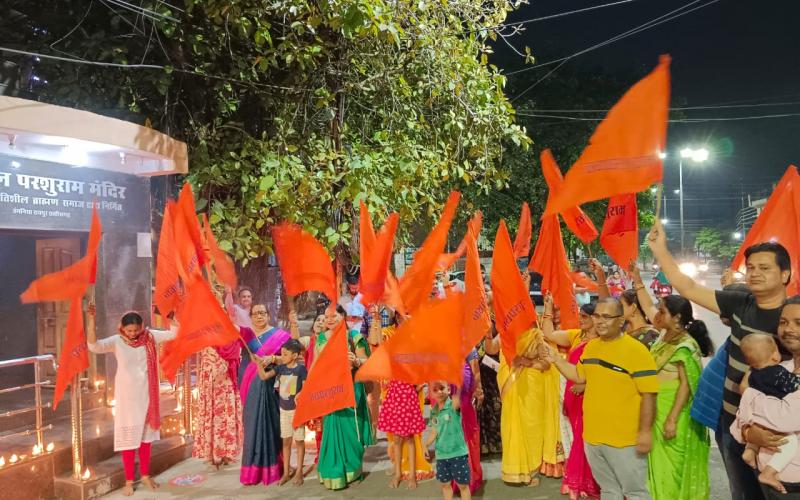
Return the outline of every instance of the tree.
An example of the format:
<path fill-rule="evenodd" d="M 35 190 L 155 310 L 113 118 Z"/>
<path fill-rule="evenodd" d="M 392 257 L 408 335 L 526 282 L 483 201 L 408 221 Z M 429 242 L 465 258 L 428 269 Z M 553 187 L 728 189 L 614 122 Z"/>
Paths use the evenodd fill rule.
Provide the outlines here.
<path fill-rule="evenodd" d="M 434 214 L 450 188 L 472 187 L 483 192 L 508 185 L 511 173 L 500 165 L 503 142 L 524 147 L 529 141 L 524 130 L 513 122 L 513 109 L 503 93 L 505 78 L 488 62 L 486 40 L 514 6 L 509 1 L 361 0 L 279 0 L 267 3 L 257 0 L 186 0 L 180 8 L 160 0 L 144 0 L 136 5 L 120 2 L 11 0 L 12 21 L 1 25 L 7 46 L 103 62 L 152 64 L 163 68 L 119 69 L 43 59 L 36 68 L 51 84 L 41 92 L 45 100 L 147 123 L 188 143 L 191 160 L 190 179 L 199 196 L 198 207 L 207 209 L 221 247 L 231 252 L 242 265 L 271 252 L 269 226 L 282 219 L 300 222 L 346 261 L 355 245 L 354 206 L 363 198 L 373 212 L 399 211 L 404 223 L 423 222 Z"/>
<path fill-rule="evenodd" d="M 718 260 L 729 261 L 734 257 L 738 249 L 738 244 L 731 243 L 726 236 L 728 233 L 716 228 L 702 228 L 696 233 L 695 240 L 695 249 L 699 252 Z"/>

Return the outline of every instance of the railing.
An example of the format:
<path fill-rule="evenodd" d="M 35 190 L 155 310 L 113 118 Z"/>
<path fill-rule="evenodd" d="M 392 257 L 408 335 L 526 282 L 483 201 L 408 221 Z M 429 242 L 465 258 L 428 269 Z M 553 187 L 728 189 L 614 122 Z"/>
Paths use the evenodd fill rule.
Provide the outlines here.
<path fill-rule="evenodd" d="M 42 409 L 52 407 L 50 402 L 42 404 L 41 386 L 52 383 L 48 380 L 42 381 L 40 371 L 40 363 L 52 363 L 55 370 L 55 359 L 53 355 L 48 354 L 22 358 L 0 361 L 0 369 L 30 364 L 34 364 L 34 383 L 0 389 L 0 394 L 5 394 L 32 388 L 34 389 L 34 406 L 8 411 L 4 413 L 0 413 L 0 417 L 9 417 L 33 411 L 35 414 L 35 428 L 0 436 L 0 440 L 15 436 L 36 434 L 36 445 L 40 452 L 44 451 L 44 446 L 43 431 L 52 429 L 52 423 L 47 426 L 43 426 L 43 418 Z"/>

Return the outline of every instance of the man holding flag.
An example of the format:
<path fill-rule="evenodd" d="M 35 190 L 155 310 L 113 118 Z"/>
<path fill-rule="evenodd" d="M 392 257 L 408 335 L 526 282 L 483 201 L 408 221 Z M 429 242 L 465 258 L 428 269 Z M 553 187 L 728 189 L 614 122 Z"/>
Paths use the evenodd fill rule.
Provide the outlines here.
<path fill-rule="evenodd" d="M 655 258 L 664 274 L 680 295 L 697 304 L 732 320 L 721 416 L 715 435 L 728 475 L 732 498 L 736 500 L 763 499 L 756 472 L 740 458 L 745 448 L 731 436 L 730 428 L 735 418 L 741 397 L 739 386 L 748 367 L 739 345 L 742 339 L 753 332 L 775 336 L 780 318 L 781 307 L 786 298 L 786 287 L 791 277 L 791 264 L 789 254 L 781 244 L 772 242 L 758 243 L 747 248 L 744 253 L 746 264 L 745 279 L 750 292 L 715 290 L 702 286 L 681 272 L 674 258 L 668 250 L 663 226 L 657 219 L 648 238 L 648 243 Z M 775 446 L 775 440 L 781 438 L 771 432 L 754 426 L 748 432 L 749 442 L 761 446 L 770 447 Z"/>

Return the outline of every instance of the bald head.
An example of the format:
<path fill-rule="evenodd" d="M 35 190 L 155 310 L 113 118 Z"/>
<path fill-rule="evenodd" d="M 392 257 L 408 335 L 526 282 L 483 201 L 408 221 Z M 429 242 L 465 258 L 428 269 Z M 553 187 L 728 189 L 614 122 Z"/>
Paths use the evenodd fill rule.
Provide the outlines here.
<path fill-rule="evenodd" d="M 776 364 L 780 362 L 780 356 L 777 345 L 772 335 L 753 333 L 748 335 L 741 340 L 740 347 L 745 358 L 748 364 L 753 368 L 759 369 Z"/>

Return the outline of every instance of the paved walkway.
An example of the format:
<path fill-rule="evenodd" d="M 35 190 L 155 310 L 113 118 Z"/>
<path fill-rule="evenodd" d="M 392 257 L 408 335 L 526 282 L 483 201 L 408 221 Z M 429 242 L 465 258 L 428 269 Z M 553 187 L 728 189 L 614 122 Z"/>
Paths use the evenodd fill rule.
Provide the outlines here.
<path fill-rule="evenodd" d="M 365 456 L 365 480 L 343 491 L 333 492 L 324 489 L 318 482 L 315 470 L 308 473 L 304 486 L 296 487 L 290 484 L 282 486 L 242 486 L 239 482 L 239 468 L 237 463 L 215 472 L 197 459 L 189 459 L 173 467 L 157 477 L 162 487 L 154 493 L 139 487 L 133 498 L 138 500 L 197 499 L 226 499 L 241 498 L 264 499 L 274 498 L 311 500 L 356 498 L 364 499 L 404 498 L 442 499 L 440 487 L 435 480 L 421 482 L 416 491 L 407 491 L 403 482 L 401 489 L 393 490 L 388 487 L 389 477 L 386 472 L 391 466 L 386 454 L 386 440 L 381 440 L 377 445 L 369 448 Z M 485 483 L 481 491 L 476 494 L 476 498 L 511 500 L 516 499 L 564 499 L 569 498 L 560 494 L 561 480 L 544 478 L 538 487 L 514 487 L 504 484 L 500 479 L 500 457 L 491 457 L 483 461 Z M 710 464 L 712 500 L 730 499 L 726 479 L 717 450 L 714 445 Z M 118 500 L 127 499 L 118 491 L 103 498 Z M 313 462 L 314 451 L 310 449 L 305 461 L 308 466 Z"/>

